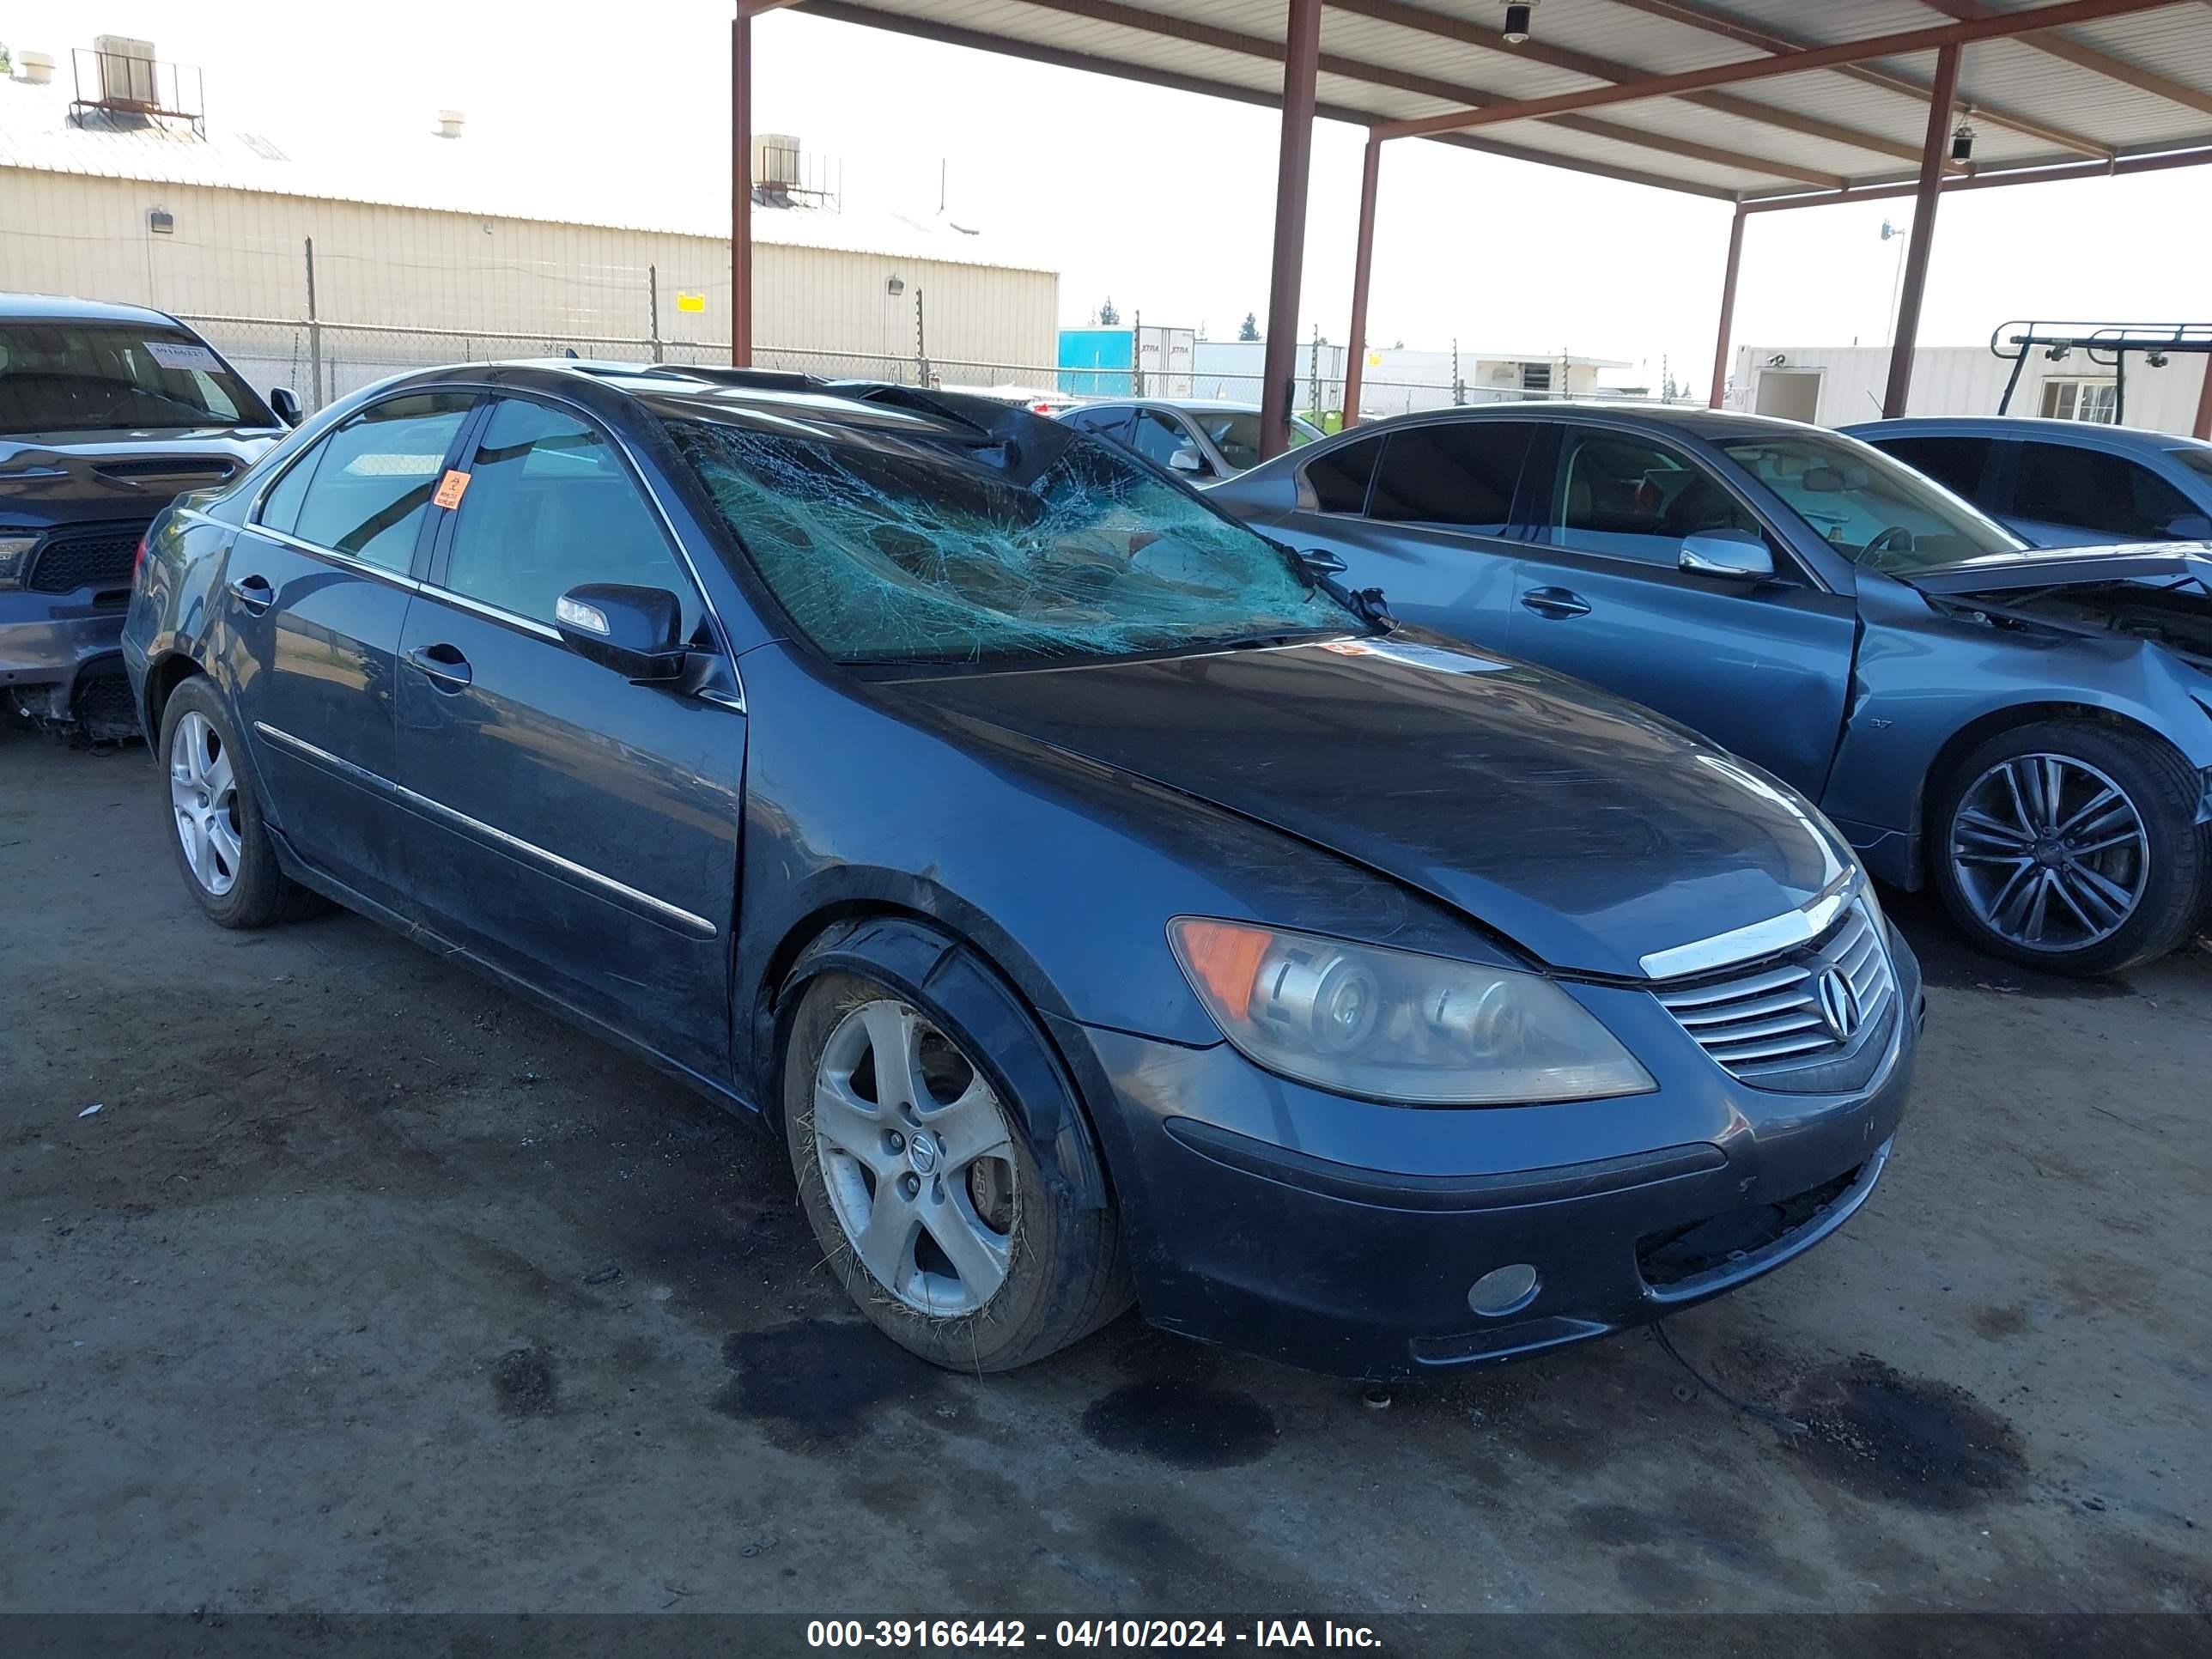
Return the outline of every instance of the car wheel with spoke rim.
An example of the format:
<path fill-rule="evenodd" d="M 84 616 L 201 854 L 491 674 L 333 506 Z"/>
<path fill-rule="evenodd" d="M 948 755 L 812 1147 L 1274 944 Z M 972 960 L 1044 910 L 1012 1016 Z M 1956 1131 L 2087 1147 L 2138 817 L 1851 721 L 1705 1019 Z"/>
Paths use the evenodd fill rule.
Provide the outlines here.
<path fill-rule="evenodd" d="M 167 775 L 164 803 L 172 830 L 171 839 L 188 890 L 210 918 L 227 927 L 257 928 L 313 908 L 320 901 L 284 877 L 269 840 L 251 780 L 238 754 L 234 732 L 221 698 L 207 678 L 195 675 L 177 687 L 162 709 L 159 751 Z"/>
<path fill-rule="evenodd" d="M 2024 726 L 1989 739 L 1955 770 L 1938 799 L 1930 863 L 1953 915 L 1984 949 L 2060 974 L 2106 973 L 2161 954 L 2180 942 L 2202 909 L 2212 872 L 2212 837 L 2194 822 L 2199 780 L 2179 754 L 2149 736 L 2083 720 Z"/>
<path fill-rule="evenodd" d="M 803 1204 L 830 1267 L 868 1318 L 903 1346 L 933 1362 L 968 1371 L 1010 1370 L 1066 1346 L 1115 1314 L 1128 1300 L 1117 1231 L 1110 1212 L 1079 1209 L 1045 1183 L 1025 1139 L 1024 1118 L 943 1014 L 855 975 L 828 974 L 811 982 L 793 1022 L 784 1060 L 785 1127 Z"/>

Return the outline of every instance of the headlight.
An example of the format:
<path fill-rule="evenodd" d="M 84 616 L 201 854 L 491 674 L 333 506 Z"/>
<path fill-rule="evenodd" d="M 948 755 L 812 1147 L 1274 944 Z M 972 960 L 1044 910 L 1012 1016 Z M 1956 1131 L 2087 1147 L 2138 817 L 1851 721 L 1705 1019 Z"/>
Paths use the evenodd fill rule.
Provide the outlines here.
<path fill-rule="evenodd" d="M 1535 975 L 1242 923 L 1180 917 L 1169 925 L 1170 941 L 1186 975 L 1228 1040 L 1253 1061 L 1276 1073 L 1347 1095 L 1406 1103 L 1446 1105 L 1520 1104 L 1595 1098 L 1650 1091 L 1656 1085 L 1596 1019 L 1554 984 Z"/>
<path fill-rule="evenodd" d="M 14 588 L 19 585 L 22 565 L 40 538 L 33 536 L 0 536 L 0 588 Z"/>

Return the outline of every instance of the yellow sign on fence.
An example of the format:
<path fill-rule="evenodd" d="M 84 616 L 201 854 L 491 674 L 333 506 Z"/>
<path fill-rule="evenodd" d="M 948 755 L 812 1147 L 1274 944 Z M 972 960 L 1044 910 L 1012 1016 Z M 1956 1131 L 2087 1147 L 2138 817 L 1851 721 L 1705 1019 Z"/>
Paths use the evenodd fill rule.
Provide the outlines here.
<path fill-rule="evenodd" d="M 690 293 L 679 290 L 676 297 L 676 308 L 680 313 L 702 313 L 705 309 L 705 297 L 703 293 Z"/>

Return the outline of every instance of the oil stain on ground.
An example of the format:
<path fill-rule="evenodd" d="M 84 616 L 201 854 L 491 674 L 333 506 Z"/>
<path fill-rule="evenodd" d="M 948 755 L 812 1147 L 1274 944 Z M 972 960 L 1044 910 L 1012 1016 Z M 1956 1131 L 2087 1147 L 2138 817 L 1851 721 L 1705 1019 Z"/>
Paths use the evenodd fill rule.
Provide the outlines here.
<path fill-rule="evenodd" d="M 538 1347 L 524 1347 L 509 1351 L 495 1362 L 490 1372 L 490 1382 L 498 1407 L 507 1415 L 551 1415 L 557 1403 L 557 1377 L 550 1355 Z"/>
<path fill-rule="evenodd" d="M 1862 1355 L 1806 1374 L 1784 1409 L 1808 1430 L 1796 1443 L 1802 1455 L 1842 1483 L 1869 1497 L 1928 1510 L 1953 1511 L 1973 1508 L 2014 1488 L 2025 1472 L 2021 1439 L 2014 1427 L 1962 1389 L 1943 1382 L 1905 1376 L 1871 1356 Z"/>
<path fill-rule="evenodd" d="M 762 1332 L 733 1334 L 725 1340 L 724 1360 L 736 1375 L 710 1401 L 713 1410 L 730 1418 L 762 1423 L 786 1441 L 804 1443 L 840 1439 L 866 1429 L 886 1406 L 922 1403 L 941 1386 L 945 1374 L 909 1353 L 867 1323 L 806 1321 Z"/>
<path fill-rule="evenodd" d="M 1112 1451 L 1140 1455 L 1176 1467 L 1195 1469 L 1231 1467 L 1256 1462 L 1274 1448 L 1279 1432 L 1273 1416 L 1261 1402 L 1248 1395 L 1197 1382 L 1172 1380 L 1130 1382 L 1092 1402 L 1083 1417 L 1084 1431 L 1097 1443 Z"/>

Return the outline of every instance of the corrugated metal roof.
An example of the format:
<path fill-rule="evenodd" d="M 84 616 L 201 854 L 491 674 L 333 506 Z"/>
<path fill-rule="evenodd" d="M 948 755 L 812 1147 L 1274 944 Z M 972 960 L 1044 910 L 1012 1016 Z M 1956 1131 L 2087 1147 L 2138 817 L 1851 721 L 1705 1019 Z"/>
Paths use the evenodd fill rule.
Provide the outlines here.
<path fill-rule="evenodd" d="M 1527 44 L 1505 43 L 1500 0 L 1324 0 L 1317 97 L 1323 114 L 1366 125 L 1419 118 L 1759 60 L 1778 53 L 1932 28 L 1987 14 L 2043 10 L 2057 0 L 1545 0 Z M 1843 64 L 1435 135 L 1441 141 L 1722 198 L 1747 199 L 1888 185 L 1916 178 L 1936 56 L 1931 48 L 1878 61 Z M 2212 9 L 2201 0 L 2162 0 L 2156 9 L 2071 24 L 2040 37 L 1973 40 L 1963 46 L 1959 100 L 1972 106 L 1975 172 L 2098 161 L 2212 146 Z M 816 15 L 1255 101 L 1278 101 L 1286 22 L 1284 0 L 798 0 Z"/>
<path fill-rule="evenodd" d="M 673 179 L 665 168 L 625 180 L 620 196 L 595 200 L 591 182 L 566 169 L 548 168 L 542 155 L 472 136 L 448 140 L 426 130 L 323 155 L 299 155 L 289 137 L 210 127 L 204 137 L 181 125 L 143 120 L 118 125 L 96 112 L 83 118 L 72 115 L 70 86 L 0 80 L 0 167 L 468 214 L 471 216 L 724 239 L 729 235 L 726 191 L 697 189 L 696 176 Z M 1012 252 L 1000 240 L 882 210 L 833 211 L 817 208 L 756 206 L 752 235 L 761 242 L 1001 268 L 1052 271 L 1053 265 Z"/>

